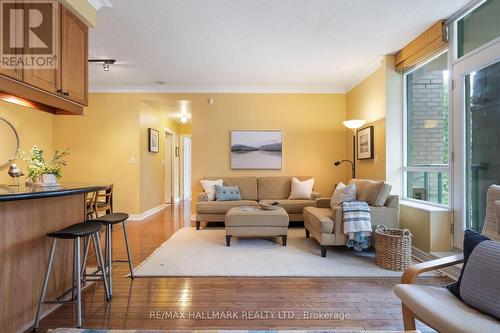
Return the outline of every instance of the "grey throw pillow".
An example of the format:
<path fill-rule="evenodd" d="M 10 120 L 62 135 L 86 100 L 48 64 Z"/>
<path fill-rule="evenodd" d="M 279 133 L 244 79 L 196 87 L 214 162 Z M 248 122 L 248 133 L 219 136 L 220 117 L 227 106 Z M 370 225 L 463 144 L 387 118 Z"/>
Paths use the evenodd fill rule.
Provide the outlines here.
<path fill-rule="evenodd" d="M 450 292 L 461 299 L 467 304 L 487 314 L 500 319 L 500 242 L 494 241 L 472 230 L 469 229 L 465 231 L 463 248 L 464 258 L 464 262 L 460 276 L 457 282 L 447 286 Z"/>
<path fill-rule="evenodd" d="M 241 196 L 240 191 L 238 186 L 227 186 L 215 185 L 215 196 L 217 201 L 237 201 L 241 200 Z"/>
<path fill-rule="evenodd" d="M 463 301 L 469 305 L 485 313 L 500 319 L 500 243 L 492 240 L 488 240 L 477 245 L 471 254 L 462 276 L 462 280 L 460 286 L 460 295 Z"/>

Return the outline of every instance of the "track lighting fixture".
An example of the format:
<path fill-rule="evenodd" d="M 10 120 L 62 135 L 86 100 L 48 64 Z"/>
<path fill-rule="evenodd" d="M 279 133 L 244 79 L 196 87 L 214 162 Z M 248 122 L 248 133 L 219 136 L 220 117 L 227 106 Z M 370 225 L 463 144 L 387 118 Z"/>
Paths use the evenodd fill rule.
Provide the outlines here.
<path fill-rule="evenodd" d="M 89 59 L 88 62 L 91 63 L 102 63 L 103 65 L 103 69 L 106 73 L 107 72 L 110 70 L 110 64 L 113 64 L 117 61 L 114 59 Z"/>

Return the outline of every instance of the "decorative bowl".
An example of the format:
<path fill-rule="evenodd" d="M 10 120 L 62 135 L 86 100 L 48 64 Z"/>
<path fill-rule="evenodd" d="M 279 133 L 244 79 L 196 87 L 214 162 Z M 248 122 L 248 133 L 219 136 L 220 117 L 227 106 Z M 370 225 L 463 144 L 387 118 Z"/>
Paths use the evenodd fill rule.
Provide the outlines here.
<path fill-rule="evenodd" d="M 261 209 L 266 210 L 275 210 L 279 208 L 280 206 L 278 202 L 275 202 L 271 204 L 267 204 L 261 203 L 260 205 Z"/>

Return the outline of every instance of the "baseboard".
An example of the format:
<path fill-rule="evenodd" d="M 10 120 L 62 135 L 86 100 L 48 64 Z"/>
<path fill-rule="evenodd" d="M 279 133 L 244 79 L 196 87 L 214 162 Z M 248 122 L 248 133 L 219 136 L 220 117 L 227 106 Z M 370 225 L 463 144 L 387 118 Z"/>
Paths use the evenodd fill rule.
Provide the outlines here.
<path fill-rule="evenodd" d="M 417 260 L 421 262 L 424 262 L 436 259 L 438 259 L 437 257 L 427 253 L 414 247 L 412 247 L 412 256 Z M 454 266 L 450 266 L 452 267 L 448 267 L 441 269 L 439 269 L 440 272 L 449 277 L 455 280 L 457 280 L 460 275 L 460 269 Z"/>
<path fill-rule="evenodd" d="M 166 208 L 167 206 L 167 204 L 162 204 L 158 206 L 148 210 L 142 213 L 138 214 L 132 214 L 130 215 L 128 220 L 137 221 L 143 220 L 148 217 Z"/>

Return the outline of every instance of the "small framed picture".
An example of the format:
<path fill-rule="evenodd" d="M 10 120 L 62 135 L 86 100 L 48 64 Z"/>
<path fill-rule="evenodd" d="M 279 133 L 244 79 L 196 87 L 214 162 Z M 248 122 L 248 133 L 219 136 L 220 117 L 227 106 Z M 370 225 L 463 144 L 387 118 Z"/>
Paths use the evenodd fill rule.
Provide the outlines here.
<path fill-rule="evenodd" d="M 374 126 L 369 126 L 364 128 L 357 131 L 356 139 L 357 141 L 357 160 L 370 159 L 374 158 Z"/>
<path fill-rule="evenodd" d="M 159 153 L 159 133 L 157 130 L 150 128 L 148 130 L 149 143 L 148 148 L 149 152 Z"/>

